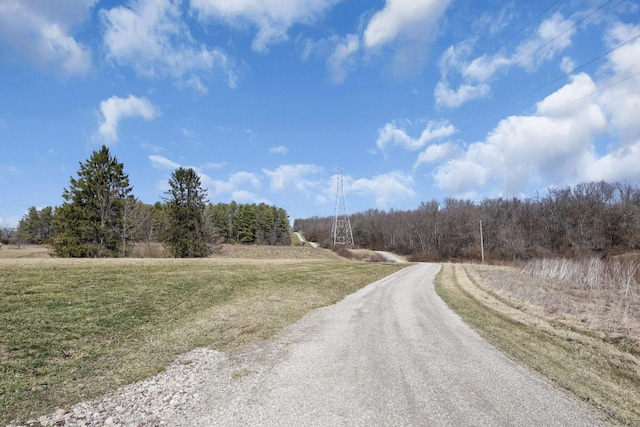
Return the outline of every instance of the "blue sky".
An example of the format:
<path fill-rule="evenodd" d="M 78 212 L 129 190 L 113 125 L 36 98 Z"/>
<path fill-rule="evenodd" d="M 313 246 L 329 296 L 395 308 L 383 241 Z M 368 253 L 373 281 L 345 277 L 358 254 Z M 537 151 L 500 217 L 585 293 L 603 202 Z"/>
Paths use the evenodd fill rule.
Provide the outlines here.
<path fill-rule="evenodd" d="M 172 171 L 179 166 L 193 167 L 200 175 L 211 202 L 270 203 L 286 209 L 292 219 L 334 214 L 337 167 L 342 166 L 349 210 L 418 208 L 420 202 L 447 198 L 526 197 L 544 189 L 595 180 L 640 183 L 640 9 L 634 0 L 499 1 L 495 0 L 101 0 L 0 0 L 0 227 L 15 226 L 29 207 L 60 206 L 62 191 L 91 153 L 105 143 L 124 166 L 136 197 L 149 204 L 161 199 Z"/>

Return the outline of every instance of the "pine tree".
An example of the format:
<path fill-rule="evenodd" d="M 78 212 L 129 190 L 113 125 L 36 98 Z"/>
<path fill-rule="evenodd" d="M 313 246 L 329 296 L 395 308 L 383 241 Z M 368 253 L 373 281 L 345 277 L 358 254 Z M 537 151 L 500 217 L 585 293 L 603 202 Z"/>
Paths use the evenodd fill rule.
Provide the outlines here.
<path fill-rule="evenodd" d="M 20 239 L 28 243 L 37 244 L 46 243 L 49 239 L 53 230 L 53 210 L 50 206 L 39 210 L 36 207 L 32 206 L 19 222 L 17 232 Z"/>
<path fill-rule="evenodd" d="M 68 257 L 93 257 L 118 256 L 121 252 L 122 241 L 120 232 L 123 226 L 123 217 L 126 199 L 131 191 L 128 175 L 124 173 L 124 166 L 113 157 L 105 145 L 98 151 L 94 151 L 91 157 L 85 163 L 81 163 L 77 178 L 71 178 L 69 188 L 64 190 L 62 197 L 66 200 L 55 212 L 56 235 L 53 241 L 56 255 Z"/>
<path fill-rule="evenodd" d="M 178 168 L 172 173 L 169 183 L 170 188 L 166 193 L 169 197 L 165 199 L 168 219 L 167 242 L 171 248 L 174 256 L 179 258 L 194 257 L 205 257 L 211 252 L 208 244 L 211 240 L 205 220 L 206 190 L 202 188 L 200 178 L 193 169 Z"/>

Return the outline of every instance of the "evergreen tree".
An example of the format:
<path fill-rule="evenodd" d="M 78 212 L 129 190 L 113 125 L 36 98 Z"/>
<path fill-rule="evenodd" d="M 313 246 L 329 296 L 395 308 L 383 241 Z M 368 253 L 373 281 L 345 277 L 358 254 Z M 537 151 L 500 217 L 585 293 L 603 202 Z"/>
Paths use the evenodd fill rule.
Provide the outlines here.
<path fill-rule="evenodd" d="M 211 240 L 205 220 L 206 192 L 201 186 L 200 178 L 193 169 L 178 168 L 173 172 L 169 181 L 170 188 L 166 193 L 169 197 L 165 199 L 168 224 L 166 241 L 171 248 L 174 256 L 179 258 L 194 257 L 205 257 L 211 252 L 208 244 Z"/>
<path fill-rule="evenodd" d="M 236 240 L 241 243 L 246 244 L 254 243 L 256 236 L 257 214 L 257 210 L 255 205 L 243 204 L 241 206 L 240 204 L 234 218 L 234 223 L 237 230 Z"/>
<path fill-rule="evenodd" d="M 276 208 L 274 205 L 274 221 L 271 238 L 271 245 L 288 245 L 291 243 L 290 236 L 290 222 L 289 217 L 285 209 L 281 208 Z"/>
<path fill-rule="evenodd" d="M 71 178 L 69 188 L 64 190 L 63 195 L 65 202 L 55 212 L 56 235 L 53 242 L 55 251 L 58 256 L 73 257 L 91 257 L 118 256 L 121 252 L 121 234 L 126 199 L 131 191 L 128 175 L 124 173 L 124 166 L 113 157 L 105 145 L 98 151 L 94 151 L 91 157 L 85 163 L 81 163 L 77 178 Z"/>
<path fill-rule="evenodd" d="M 33 244 L 47 243 L 53 231 L 53 210 L 50 206 L 39 210 L 36 207 L 32 206 L 19 222 L 17 232 L 17 234 L 22 241 Z"/>

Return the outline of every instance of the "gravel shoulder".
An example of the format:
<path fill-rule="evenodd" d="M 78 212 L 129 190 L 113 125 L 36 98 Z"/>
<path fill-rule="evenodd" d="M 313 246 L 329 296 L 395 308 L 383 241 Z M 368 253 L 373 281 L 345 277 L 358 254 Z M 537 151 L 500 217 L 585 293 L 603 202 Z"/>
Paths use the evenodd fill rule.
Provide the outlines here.
<path fill-rule="evenodd" d="M 137 425 L 141 426 L 248 425 L 368 426 L 372 425 L 587 426 L 605 424 L 583 406 L 512 362 L 484 341 L 455 315 L 435 294 L 432 282 L 440 266 L 432 264 L 419 264 L 400 271 L 364 288 L 332 306 L 315 310 L 280 333 L 275 340 L 228 353 L 200 348 L 182 356 L 164 373 L 144 381 L 124 387 L 98 401 L 85 402 L 33 421 L 34 425 Z"/>

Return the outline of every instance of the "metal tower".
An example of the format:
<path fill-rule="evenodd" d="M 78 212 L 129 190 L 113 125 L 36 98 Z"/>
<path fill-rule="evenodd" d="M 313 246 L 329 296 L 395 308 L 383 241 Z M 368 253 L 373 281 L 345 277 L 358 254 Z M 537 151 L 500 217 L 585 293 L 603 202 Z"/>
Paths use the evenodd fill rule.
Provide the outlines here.
<path fill-rule="evenodd" d="M 351 225 L 347 208 L 345 193 L 344 194 L 342 167 L 339 167 L 337 177 L 337 187 L 336 196 L 335 215 L 332 228 L 333 246 L 340 245 L 345 245 L 351 247 L 355 246 L 352 233 Z"/>

